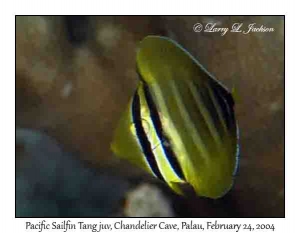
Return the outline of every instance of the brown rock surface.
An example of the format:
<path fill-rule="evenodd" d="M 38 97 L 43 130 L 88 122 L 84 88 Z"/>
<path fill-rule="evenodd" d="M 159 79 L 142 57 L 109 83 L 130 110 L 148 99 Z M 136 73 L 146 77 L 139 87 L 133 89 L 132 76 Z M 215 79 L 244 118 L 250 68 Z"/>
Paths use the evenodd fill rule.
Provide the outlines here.
<path fill-rule="evenodd" d="M 68 148 L 75 151 L 79 151 L 82 159 L 90 162 L 101 169 L 109 168 L 110 172 L 131 176 L 140 172 L 116 158 L 110 150 L 110 142 L 117 122 L 135 88 L 137 81 L 135 70 L 135 51 L 137 42 L 147 35 L 152 34 L 166 35 L 175 39 L 189 51 L 215 76 L 230 88 L 234 87 L 237 93 L 236 112 L 241 134 L 241 159 L 239 171 L 234 189 L 222 199 L 214 201 L 203 199 L 192 200 L 180 199 L 177 203 L 178 212 L 186 216 L 247 216 L 284 217 L 284 17 L 252 17 L 229 16 L 177 17 L 130 17 L 126 16 L 116 17 L 89 17 L 86 31 L 81 32 L 87 34 L 86 40 L 79 45 L 72 44 L 68 39 L 64 19 L 60 17 L 33 17 L 17 16 L 16 24 L 16 126 L 36 128 L 47 132 Z M 218 27 L 231 27 L 232 23 L 241 22 L 245 28 L 251 23 L 275 28 L 274 32 L 265 33 L 259 32 L 246 34 L 229 32 L 222 36 L 218 33 L 193 32 L 193 25 L 198 22 L 204 24 L 215 21 Z"/>

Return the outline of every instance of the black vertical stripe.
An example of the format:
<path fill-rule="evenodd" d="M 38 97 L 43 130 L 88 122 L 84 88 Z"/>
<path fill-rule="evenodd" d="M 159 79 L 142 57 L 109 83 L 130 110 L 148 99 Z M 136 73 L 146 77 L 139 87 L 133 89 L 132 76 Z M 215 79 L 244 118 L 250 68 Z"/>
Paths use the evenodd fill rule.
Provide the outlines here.
<path fill-rule="evenodd" d="M 150 112 L 150 116 L 161 144 L 165 154 L 171 166 L 177 175 L 180 179 L 185 180 L 185 178 L 183 172 L 174 152 L 171 147 L 168 139 L 164 135 L 161 121 L 159 115 L 158 111 L 150 93 L 149 89 L 146 83 L 144 81 L 143 83 L 143 88 L 145 95 L 146 101 L 148 105 Z"/>
<path fill-rule="evenodd" d="M 131 108 L 133 122 L 135 127 L 136 134 L 143 151 L 144 154 L 154 174 L 160 179 L 164 181 L 164 179 L 158 167 L 157 162 L 155 159 L 151 146 L 151 144 L 148 139 L 145 131 L 142 124 L 141 113 L 140 103 L 140 99 L 137 90 L 134 96 Z"/>
<path fill-rule="evenodd" d="M 219 87 L 215 84 L 211 85 L 213 93 L 216 98 L 219 105 L 222 110 L 222 113 L 226 123 L 227 128 L 230 130 L 235 123 L 234 110 L 233 111 L 234 102 L 232 97 L 230 93 L 229 93 L 221 87 Z"/>

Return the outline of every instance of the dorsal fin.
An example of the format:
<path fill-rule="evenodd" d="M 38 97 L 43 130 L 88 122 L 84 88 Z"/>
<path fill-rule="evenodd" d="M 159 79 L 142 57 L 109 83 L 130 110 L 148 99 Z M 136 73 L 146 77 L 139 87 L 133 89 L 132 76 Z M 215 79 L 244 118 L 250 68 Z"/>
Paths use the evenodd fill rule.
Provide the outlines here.
<path fill-rule="evenodd" d="M 180 45 L 176 42 L 168 38 L 159 36 L 148 36 L 140 42 L 139 47 L 137 54 L 137 66 L 138 72 L 146 83 L 150 84 L 157 81 L 164 80 L 173 79 L 177 79 L 196 78 L 195 74 L 199 73 L 200 70 L 208 78 L 209 74 L 197 60 L 188 52 Z"/>

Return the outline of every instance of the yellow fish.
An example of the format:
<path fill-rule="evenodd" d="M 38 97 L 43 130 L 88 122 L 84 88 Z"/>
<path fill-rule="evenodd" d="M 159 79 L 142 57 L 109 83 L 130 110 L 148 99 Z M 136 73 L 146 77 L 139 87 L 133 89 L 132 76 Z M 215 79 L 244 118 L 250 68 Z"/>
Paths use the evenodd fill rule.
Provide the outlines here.
<path fill-rule="evenodd" d="M 192 187 L 196 195 L 214 198 L 218 198 L 230 191 L 238 165 L 239 148 L 238 141 L 238 127 L 235 119 L 234 108 L 234 101 L 230 92 L 219 82 L 215 79 L 200 65 L 198 61 L 177 43 L 169 38 L 158 36 L 147 36 L 140 43 L 136 59 L 138 72 L 140 79 L 137 89 L 130 101 L 128 106 L 121 118 L 115 133 L 114 139 L 111 146 L 114 153 L 120 157 L 130 161 L 164 182 L 178 194 L 185 195 L 185 186 Z"/>

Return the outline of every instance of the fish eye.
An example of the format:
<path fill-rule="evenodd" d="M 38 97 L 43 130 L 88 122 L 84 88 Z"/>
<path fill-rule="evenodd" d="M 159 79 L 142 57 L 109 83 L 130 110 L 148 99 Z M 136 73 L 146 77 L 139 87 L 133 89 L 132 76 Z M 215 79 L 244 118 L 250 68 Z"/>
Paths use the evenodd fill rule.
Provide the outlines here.
<path fill-rule="evenodd" d="M 157 136 L 153 135 L 155 134 L 155 129 L 152 128 L 149 122 L 149 120 L 145 118 L 141 118 L 142 126 L 148 140 L 151 141 Z M 156 143 L 155 145 L 152 145 L 152 149 L 153 151 L 160 146 L 169 147 L 171 146 L 171 143 L 169 138 L 164 132 L 162 135 L 161 141 Z M 136 134 L 135 123 L 131 121 L 130 130 L 135 137 L 137 140 L 138 138 L 138 136 Z"/>
<path fill-rule="evenodd" d="M 163 134 L 163 138 L 162 142 L 164 146 L 169 147 L 171 146 L 171 143 L 169 138 L 164 132 Z"/>
<path fill-rule="evenodd" d="M 170 143 L 169 142 L 164 140 L 163 143 L 164 146 L 169 147 L 170 147 Z"/>
<path fill-rule="evenodd" d="M 143 128 L 145 133 L 148 138 L 152 135 L 149 134 L 151 133 L 151 129 L 150 124 L 147 119 L 143 118 L 141 118 Z M 131 121 L 130 130 L 137 139 L 137 135 L 135 133 L 135 124 L 136 123 L 132 122 Z"/>

